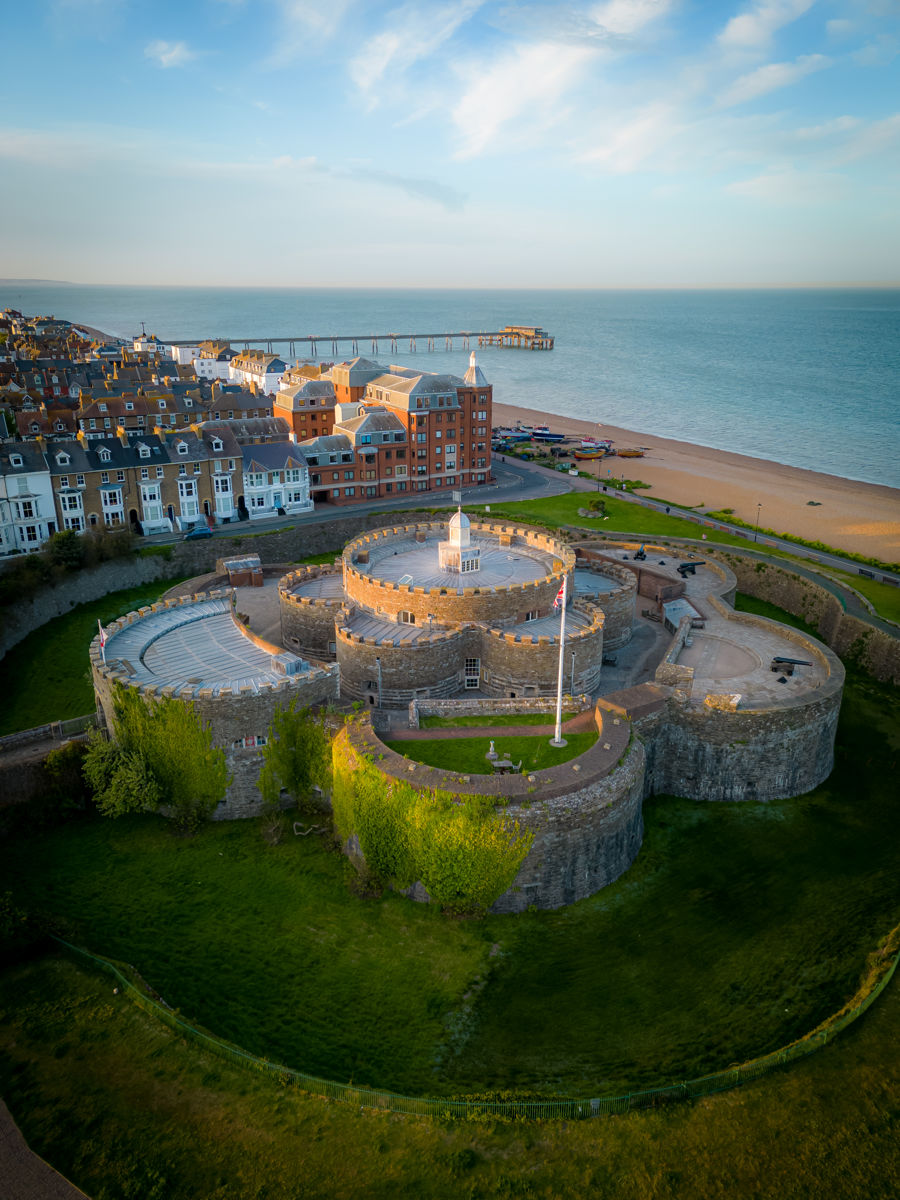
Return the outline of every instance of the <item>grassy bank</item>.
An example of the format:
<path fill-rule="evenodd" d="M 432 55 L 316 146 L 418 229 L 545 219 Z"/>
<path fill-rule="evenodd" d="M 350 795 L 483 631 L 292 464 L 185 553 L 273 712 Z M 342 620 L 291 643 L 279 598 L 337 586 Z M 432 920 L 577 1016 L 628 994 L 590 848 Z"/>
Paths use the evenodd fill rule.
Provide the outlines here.
<path fill-rule="evenodd" d="M 86 973 L 64 959 L 50 958 L 8 970 L 0 979 L 0 1090 L 32 1146 L 96 1200 L 293 1200 L 304 1195 L 376 1200 L 484 1198 L 539 1200 L 684 1200 L 695 1197 L 724 1200 L 747 1195 L 768 1200 L 800 1200 L 812 1196 L 885 1200 L 893 1195 L 900 1166 L 900 1140 L 896 1135 L 900 1066 L 900 990 L 895 983 L 865 1017 L 825 1050 L 766 1081 L 690 1105 L 570 1125 L 458 1125 L 393 1117 L 309 1098 L 204 1053 L 111 992 L 108 979 Z"/>
<path fill-rule="evenodd" d="M 93 712 L 95 704 L 87 650 L 98 629 L 98 620 L 105 625 L 124 613 L 155 601 L 163 591 L 173 586 L 178 580 L 153 581 L 136 588 L 110 593 L 98 600 L 77 606 L 69 613 L 51 621 L 32 633 L 0 659 L 0 735 L 31 728 L 55 720 L 67 719 Z"/>

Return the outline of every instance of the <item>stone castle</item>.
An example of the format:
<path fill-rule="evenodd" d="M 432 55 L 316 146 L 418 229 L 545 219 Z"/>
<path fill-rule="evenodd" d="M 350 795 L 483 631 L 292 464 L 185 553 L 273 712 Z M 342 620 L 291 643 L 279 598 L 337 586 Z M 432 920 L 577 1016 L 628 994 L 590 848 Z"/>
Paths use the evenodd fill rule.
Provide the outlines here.
<path fill-rule="evenodd" d="M 227 757 L 234 779 L 216 817 L 249 816 L 260 808 L 255 782 L 268 726 L 277 706 L 297 695 L 304 705 L 349 699 L 364 704 L 367 715 L 338 734 L 339 752 L 377 762 L 378 770 L 415 787 L 486 796 L 536 836 L 514 884 L 493 906 L 497 912 L 559 906 L 589 896 L 625 872 L 641 848 L 643 798 L 661 792 L 710 801 L 771 800 L 803 794 L 829 775 L 845 671 L 834 653 L 815 639 L 776 622 L 734 611 L 735 576 L 722 561 L 681 561 L 664 548 L 599 542 L 572 547 L 540 530 L 491 521 L 473 523 L 460 512 L 449 520 L 390 526 L 354 538 L 334 565 L 289 571 L 270 591 L 280 611 L 281 646 L 252 634 L 237 618 L 229 589 L 179 598 L 127 615 L 110 627 L 104 654 L 96 638 L 90 656 L 98 704 L 110 721 L 113 680 L 152 696 L 174 696 L 194 703 Z M 377 735 L 383 712 L 408 713 L 410 725 L 430 710 L 547 711 L 557 684 L 560 621 L 552 606 L 565 577 L 570 597 L 564 655 L 565 690 L 592 711 L 599 737 L 593 748 L 575 760 L 532 775 L 454 777 L 394 754 Z"/>

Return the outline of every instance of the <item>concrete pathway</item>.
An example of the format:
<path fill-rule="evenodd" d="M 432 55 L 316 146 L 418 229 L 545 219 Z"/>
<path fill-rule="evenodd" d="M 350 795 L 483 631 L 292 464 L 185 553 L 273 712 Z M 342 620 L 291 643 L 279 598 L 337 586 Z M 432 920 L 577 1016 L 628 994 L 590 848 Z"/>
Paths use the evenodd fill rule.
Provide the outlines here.
<path fill-rule="evenodd" d="M 69 1182 L 52 1167 L 37 1155 L 31 1151 L 5 1104 L 0 1099 L 0 1195 L 3 1200 L 88 1200 L 86 1194 Z"/>

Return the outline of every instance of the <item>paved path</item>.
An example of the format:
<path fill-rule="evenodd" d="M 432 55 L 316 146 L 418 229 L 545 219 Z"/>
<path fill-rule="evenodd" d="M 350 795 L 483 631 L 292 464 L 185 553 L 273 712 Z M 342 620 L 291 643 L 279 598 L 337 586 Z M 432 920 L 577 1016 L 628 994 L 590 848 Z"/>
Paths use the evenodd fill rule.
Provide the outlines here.
<path fill-rule="evenodd" d="M 31 1151 L 5 1104 L 0 1099 L 0 1197 L 4 1200 L 88 1200 L 85 1194 L 69 1182 L 52 1167 Z"/>

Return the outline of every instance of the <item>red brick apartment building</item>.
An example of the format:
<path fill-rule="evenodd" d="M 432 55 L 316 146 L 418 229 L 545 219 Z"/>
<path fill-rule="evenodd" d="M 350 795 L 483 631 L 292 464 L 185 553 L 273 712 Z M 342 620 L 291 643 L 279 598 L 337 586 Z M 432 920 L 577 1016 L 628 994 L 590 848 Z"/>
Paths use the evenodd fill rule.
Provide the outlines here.
<path fill-rule="evenodd" d="M 491 469 L 490 446 L 492 390 L 472 354 L 466 377 L 422 372 L 395 366 L 386 369 L 363 357 L 332 367 L 331 376 L 335 394 L 334 425 L 329 435 L 310 438 L 300 443 L 310 467 L 311 491 L 315 502 L 342 505 L 410 492 L 426 492 L 477 485 L 489 482 Z"/>

